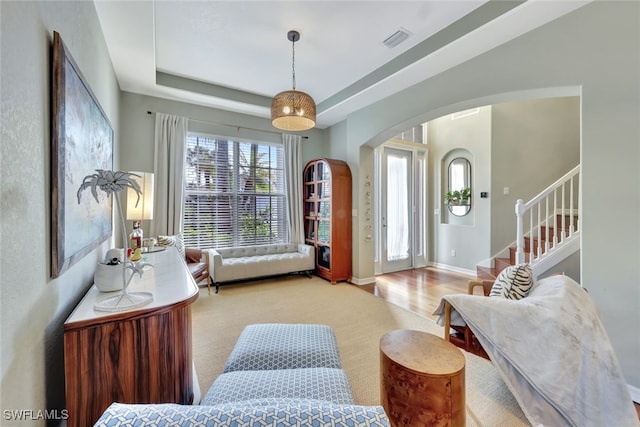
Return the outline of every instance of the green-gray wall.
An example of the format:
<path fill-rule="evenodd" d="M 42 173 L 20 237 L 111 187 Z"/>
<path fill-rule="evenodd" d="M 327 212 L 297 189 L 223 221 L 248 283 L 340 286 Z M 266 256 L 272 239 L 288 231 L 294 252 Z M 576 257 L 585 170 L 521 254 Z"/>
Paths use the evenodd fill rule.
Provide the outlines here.
<path fill-rule="evenodd" d="M 640 257 L 640 227 L 637 213 L 640 209 L 640 129 L 637 122 L 640 115 L 640 2 L 602 2 L 596 1 L 543 27 L 349 116 L 345 121 L 326 130 L 314 130 L 304 147 L 306 160 L 323 155 L 347 160 L 354 176 L 354 208 L 363 212 L 362 182 L 374 174 L 371 148 L 412 126 L 459 110 L 523 98 L 572 95 L 581 97 L 581 157 L 583 181 L 581 273 L 583 283 L 597 303 L 628 382 L 640 389 L 640 335 L 627 333 L 627 329 L 640 324 L 640 282 L 635 267 Z M 149 169 L 154 121 L 145 114 L 147 109 L 201 119 L 267 129 L 268 121 L 124 93 L 120 95 L 92 2 L 1 2 L 0 6 L 2 127 L 1 156 L 1 271 L 2 409 L 64 408 L 62 326 L 67 315 L 92 282 L 95 265 L 111 243 L 103 244 L 56 280 L 50 280 L 50 194 L 49 79 L 51 31 L 59 31 L 114 127 L 116 140 L 116 166 L 125 169 Z M 373 277 L 373 252 L 364 243 L 360 218 L 356 216 L 354 230 L 354 277 Z M 611 200 L 625 200 L 625 209 L 617 209 L 613 216 Z"/>
<path fill-rule="evenodd" d="M 527 201 L 579 164 L 580 142 L 579 97 L 557 97 L 507 102 L 486 106 L 460 114 L 455 120 L 449 114 L 427 123 L 431 164 L 430 199 L 433 207 L 440 210 L 439 215 L 433 215 L 430 260 L 433 264 L 473 273 L 477 264 L 487 265 L 492 256 L 505 256 L 504 251 L 515 243 L 516 233 L 515 203 L 518 198 Z M 467 216 L 459 217 L 451 215 L 443 204 L 442 197 L 446 192 L 448 162 L 454 157 L 466 157 L 471 163 L 472 206 Z M 480 198 L 480 192 L 488 192 L 488 198 Z M 509 187 L 510 195 L 504 195 L 504 187 Z"/>
<path fill-rule="evenodd" d="M 130 171 L 154 172 L 154 149 L 155 115 L 147 112 L 172 114 L 189 118 L 188 131 L 268 142 L 280 144 L 283 138 L 272 126 L 270 120 L 253 116 L 239 114 L 176 101 L 141 95 L 122 91 L 120 117 L 122 133 L 121 159 L 121 169 Z M 318 129 L 312 129 L 299 134 L 309 137 L 303 140 L 303 163 L 318 157 L 326 156 L 325 132 Z M 143 230 L 149 230 L 149 221 L 143 221 Z"/>
<path fill-rule="evenodd" d="M 63 323 L 80 298 L 92 284 L 95 267 L 112 243 L 105 242 L 55 280 L 50 279 L 50 212 L 51 187 L 50 148 L 50 73 L 52 58 L 51 50 L 53 31 L 59 32 L 69 52 L 75 60 L 110 121 L 115 133 L 114 159 L 117 167 L 120 92 L 101 31 L 93 2 L 81 1 L 55 2 L 1 1 L 0 6 L 1 63 L 1 126 L 0 163 L 1 215 L 0 258 L 1 328 L 2 410 L 33 410 L 58 409 L 58 416 L 65 405 L 64 392 Z M 45 420 L 9 421 L 3 411 L 3 425 L 45 425 Z"/>
<path fill-rule="evenodd" d="M 492 109 L 492 181 L 490 190 L 492 211 L 491 220 L 492 235 L 491 253 L 496 254 L 514 242 L 515 238 L 516 219 L 514 209 L 517 199 L 522 199 L 526 202 L 580 163 L 580 97 L 560 97 L 495 104 Z M 510 189 L 510 195 L 502 194 L 505 187 Z"/>
<path fill-rule="evenodd" d="M 350 115 L 341 126 L 346 130 L 339 140 L 329 142 L 347 146 L 347 153 L 359 153 L 354 147 L 379 145 L 403 130 L 446 114 L 474 107 L 521 99 L 541 98 L 551 96 L 581 96 L 581 132 L 582 207 L 581 280 L 596 302 L 628 383 L 640 390 L 640 334 L 629 334 L 626 325 L 640 325 L 640 282 L 636 267 L 640 258 L 640 226 L 637 213 L 640 209 L 640 128 L 637 121 L 640 113 L 640 2 L 596 1 L 479 56 Z M 372 258 L 366 252 L 354 260 L 354 274 L 371 271 Z M 354 239 L 361 242 L 361 218 L 355 218 Z M 363 206 L 358 194 L 361 183 L 355 182 L 353 190 L 361 212 Z M 352 170 L 365 167 L 355 159 L 349 159 Z M 625 200 L 625 209 L 616 208 L 611 200 Z M 371 168 L 353 174 L 360 177 L 373 173 Z"/>
<path fill-rule="evenodd" d="M 228 136 L 275 143 L 281 143 L 281 137 L 272 126 L 270 120 L 211 108 L 127 92 L 123 92 L 122 97 L 120 117 L 122 132 L 122 147 L 121 158 L 123 170 L 139 170 L 149 172 L 153 171 L 154 134 L 155 116 L 147 114 L 148 111 L 183 116 L 190 119 L 188 125 L 189 131 Z M 303 162 L 323 156 L 327 154 L 324 132 L 318 128 L 299 133 L 309 137 L 303 140 Z"/>

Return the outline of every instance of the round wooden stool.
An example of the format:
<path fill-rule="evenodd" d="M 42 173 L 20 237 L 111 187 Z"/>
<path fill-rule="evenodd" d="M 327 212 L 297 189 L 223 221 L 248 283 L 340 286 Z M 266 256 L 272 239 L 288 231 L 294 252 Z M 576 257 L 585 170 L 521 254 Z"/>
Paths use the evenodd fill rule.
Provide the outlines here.
<path fill-rule="evenodd" d="M 380 341 L 381 373 L 381 403 L 390 419 L 392 426 L 439 426 L 464 427 L 466 414 L 465 405 L 465 359 L 461 351 L 452 344 L 436 336 L 423 332 L 411 330 L 395 330 L 384 335 Z"/>

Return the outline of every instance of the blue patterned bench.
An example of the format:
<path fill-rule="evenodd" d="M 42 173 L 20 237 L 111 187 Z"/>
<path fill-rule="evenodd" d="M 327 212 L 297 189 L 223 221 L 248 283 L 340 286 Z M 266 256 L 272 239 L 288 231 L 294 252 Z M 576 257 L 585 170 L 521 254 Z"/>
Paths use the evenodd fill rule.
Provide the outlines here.
<path fill-rule="evenodd" d="M 320 401 L 296 399 L 279 400 L 248 401 L 216 406 L 185 406 L 173 404 L 155 404 L 139 405 L 112 403 L 94 426 L 99 427 L 123 427 L 127 426 L 146 427 L 190 426 L 231 427 L 329 426 L 344 427 L 389 427 L 389 421 L 382 407 L 376 406 L 341 405 Z"/>
<path fill-rule="evenodd" d="M 224 371 L 214 382 L 199 406 L 164 404 L 135 405 L 114 403 L 110 405 L 95 425 L 99 427 L 167 427 L 171 426 L 252 427 L 316 426 L 356 427 L 388 427 L 390 423 L 382 406 L 362 406 L 354 404 L 351 387 L 347 376 L 341 367 L 335 334 L 329 326 L 309 324 L 261 324 L 247 326 L 241 334 L 225 366 Z"/>
<path fill-rule="evenodd" d="M 202 401 L 202 405 L 217 405 L 237 401 L 268 397 L 273 398 L 299 398 L 320 400 L 340 404 L 353 404 L 353 398 L 350 383 L 344 370 L 332 368 L 300 368 L 296 369 L 252 371 L 236 371 L 222 374 L 214 382 Z"/>
<path fill-rule="evenodd" d="M 245 328 L 238 339 L 224 367 L 224 372 L 287 369 L 318 367 L 342 369 L 336 338 L 332 329 L 328 325 L 306 324 L 284 324 L 272 323 L 249 325 Z"/>

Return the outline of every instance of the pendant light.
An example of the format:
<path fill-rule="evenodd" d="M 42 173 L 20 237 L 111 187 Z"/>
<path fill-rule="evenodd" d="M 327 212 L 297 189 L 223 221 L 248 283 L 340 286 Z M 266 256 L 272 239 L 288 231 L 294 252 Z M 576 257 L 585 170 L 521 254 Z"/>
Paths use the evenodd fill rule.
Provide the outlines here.
<path fill-rule="evenodd" d="M 314 127 L 316 122 L 316 106 L 312 97 L 306 93 L 296 90 L 295 69 L 295 42 L 300 39 L 300 35 L 298 31 L 292 30 L 287 33 L 288 40 L 292 42 L 292 73 L 293 89 L 278 93 L 272 100 L 271 111 L 272 125 L 279 129 L 290 131 L 303 131 Z"/>

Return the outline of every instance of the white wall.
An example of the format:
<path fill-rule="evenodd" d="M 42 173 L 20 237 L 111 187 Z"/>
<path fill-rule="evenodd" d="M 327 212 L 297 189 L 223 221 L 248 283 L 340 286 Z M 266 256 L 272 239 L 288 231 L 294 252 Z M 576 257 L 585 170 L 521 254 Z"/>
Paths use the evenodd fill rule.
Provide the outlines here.
<path fill-rule="evenodd" d="M 640 2 L 596 1 L 499 47 L 350 115 L 346 120 L 346 143 L 348 147 L 379 144 L 405 129 L 455 111 L 512 100 L 539 98 L 550 96 L 581 96 L 581 160 L 583 181 L 581 271 L 582 283 L 594 297 L 628 383 L 640 389 L 640 334 L 629 334 L 629 325 L 640 325 L 640 278 L 636 269 L 640 256 L 640 224 L 637 213 L 640 209 L 640 129 L 638 122 L 640 111 Z M 354 272 L 369 271 L 372 259 L 363 253 L 354 263 Z M 625 200 L 625 208 L 613 211 L 612 200 Z M 358 192 L 361 182 L 354 182 L 354 195 Z M 361 218 L 357 218 L 353 229 L 360 229 Z M 353 176 L 364 177 L 371 169 Z"/>
<path fill-rule="evenodd" d="M 490 258 L 491 229 L 490 225 L 491 213 L 490 199 L 480 199 L 480 191 L 489 191 L 491 180 L 492 129 L 491 125 L 492 107 L 484 105 L 476 114 L 472 114 L 453 120 L 450 114 L 429 122 L 427 126 L 430 157 L 431 184 L 429 188 L 431 207 L 441 210 L 439 215 L 429 215 L 433 224 L 434 234 L 430 240 L 432 246 L 430 261 L 438 265 L 473 273 L 479 261 Z M 467 215 L 458 218 L 450 213 L 442 201 L 447 190 L 448 174 L 448 161 L 456 157 L 466 157 L 471 163 L 472 206 Z M 451 251 L 455 251 L 454 257 Z"/>
<path fill-rule="evenodd" d="M 58 415 L 65 406 L 64 392 L 63 323 L 79 299 L 91 285 L 96 264 L 111 245 L 107 241 L 55 280 L 50 280 L 50 212 L 50 163 L 50 80 L 52 35 L 54 30 L 59 33 L 112 124 L 115 135 L 114 157 L 117 158 L 119 91 L 97 18 L 93 2 L 19 2 L 1 1 L 0 5 L 1 63 L 1 109 L 0 178 L 1 201 L 0 270 L 1 318 L 0 325 L 2 348 L 1 358 L 2 380 L 1 398 L 2 410 L 58 410 Z M 19 423 L 5 419 L 4 411 L 2 425 L 45 425 L 45 420 L 31 420 Z"/>

